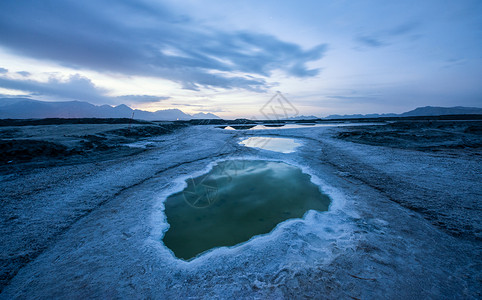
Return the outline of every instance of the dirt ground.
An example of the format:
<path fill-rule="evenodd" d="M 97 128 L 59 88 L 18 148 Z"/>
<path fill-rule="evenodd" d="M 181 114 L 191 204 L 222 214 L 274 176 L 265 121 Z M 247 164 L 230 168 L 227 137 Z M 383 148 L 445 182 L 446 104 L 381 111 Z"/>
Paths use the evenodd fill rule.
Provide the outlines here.
<path fill-rule="evenodd" d="M 143 122 L 139 124 L 135 123 L 113 124 L 49 124 L 31 125 L 27 123 L 16 126 L 6 126 L 0 127 L 0 172 L 6 172 L 12 168 L 24 168 L 32 166 L 72 164 L 123 156 L 138 153 L 140 148 L 130 147 L 131 144 L 140 140 L 171 133 L 176 129 L 186 126 L 182 124 L 164 123 L 163 124 Z"/>
<path fill-rule="evenodd" d="M 352 128 L 339 133 L 337 137 L 345 140 L 372 145 L 426 151 L 437 151 L 455 149 L 461 149 L 465 151 L 471 151 L 475 155 L 480 155 L 482 150 L 482 121 L 439 121 L 401 121 L 391 122 L 383 126 L 361 126 Z"/>

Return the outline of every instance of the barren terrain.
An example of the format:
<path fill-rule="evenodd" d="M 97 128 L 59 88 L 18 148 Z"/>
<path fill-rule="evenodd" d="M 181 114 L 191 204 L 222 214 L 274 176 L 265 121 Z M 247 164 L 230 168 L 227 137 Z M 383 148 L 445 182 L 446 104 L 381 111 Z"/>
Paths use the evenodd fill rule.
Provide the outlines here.
<path fill-rule="evenodd" d="M 459 121 L 450 123 L 384 123 L 374 126 L 333 126 L 259 130 L 224 130 L 214 125 L 116 124 L 80 124 L 13 126 L 0 127 L 2 158 L 0 190 L 0 248 L 0 298 L 180 298 L 338 298 L 459 298 L 476 299 L 481 297 L 481 224 L 480 201 L 482 194 L 482 158 L 480 122 Z M 168 195 L 183 188 L 185 179 L 208 171 L 217 160 L 252 158 L 281 161 L 301 167 L 333 200 L 328 212 L 309 211 L 302 219 L 291 219 L 280 224 L 269 234 L 254 237 L 247 242 L 236 246 L 216 248 L 188 262 L 178 259 L 162 242 L 163 233 L 168 227 L 163 211 L 163 202 Z M 302 145 L 290 154 L 245 147 L 238 142 L 252 136 L 293 138 Z"/>

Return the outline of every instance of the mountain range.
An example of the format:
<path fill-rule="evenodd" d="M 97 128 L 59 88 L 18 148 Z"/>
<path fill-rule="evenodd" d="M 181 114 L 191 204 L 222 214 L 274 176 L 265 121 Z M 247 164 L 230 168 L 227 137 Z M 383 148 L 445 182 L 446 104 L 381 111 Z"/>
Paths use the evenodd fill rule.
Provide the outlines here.
<path fill-rule="evenodd" d="M 143 120 L 179 120 L 202 119 L 221 119 L 212 113 L 199 113 L 191 115 L 184 112 L 178 109 L 172 109 L 160 110 L 153 112 L 145 111 L 131 108 L 123 104 L 117 106 L 103 105 L 99 106 L 80 101 L 52 102 L 35 100 L 28 98 L 0 98 L 0 119 L 31 119 L 54 118 L 131 118 Z M 471 114 L 482 114 L 482 108 L 468 107 L 456 106 L 458 107 L 439 107 L 428 106 L 417 108 L 407 112 L 399 114 L 373 114 L 331 115 L 323 119 L 375 118 L 384 117 L 401 117 L 424 116 L 450 115 Z M 299 116 L 291 119 L 295 120 L 306 119 L 317 119 L 317 116 Z"/>
<path fill-rule="evenodd" d="M 0 119 L 4 119 L 8 118 L 15 119 L 29 119 L 52 118 L 130 118 L 146 120 L 178 120 L 201 119 L 221 119 L 212 113 L 199 113 L 191 115 L 183 112 L 178 109 L 172 109 L 160 110 L 153 112 L 145 111 L 131 108 L 123 104 L 116 106 L 104 105 L 98 106 L 85 102 L 78 101 L 56 102 L 51 102 L 35 100 L 27 98 L 0 98 Z"/>
<path fill-rule="evenodd" d="M 391 117 L 404 117 L 427 116 L 452 115 L 475 114 L 482 114 L 482 108 L 457 106 L 455 107 L 439 107 L 427 106 L 425 107 L 420 107 L 410 111 L 404 113 L 398 114 L 391 113 L 389 114 L 368 114 L 338 115 L 331 115 L 326 117 L 326 119 L 339 119 L 362 118 L 368 118 Z"/>
<path fill-rule="evenodd" d="M 313 115 L 306 116 L 304 115 L 299 115 L 301 116 L 292 117 L 285 119 L 288 120 L 315 120 L 320 118 Z"/>

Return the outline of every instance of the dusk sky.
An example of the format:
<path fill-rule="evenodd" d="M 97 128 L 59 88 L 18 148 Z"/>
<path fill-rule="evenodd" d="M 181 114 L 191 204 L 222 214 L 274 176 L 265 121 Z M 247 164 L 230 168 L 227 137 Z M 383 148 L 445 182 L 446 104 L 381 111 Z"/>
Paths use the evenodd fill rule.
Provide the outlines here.
<path fill-rule="evenodd" d="M 482 106 L 482 0 L 432 1 L 141 1 L 47 1 L 1 0 L 0 5 L 0 93 L 3 97 L 19 95 L 41 100 L 58 101 L 82 100 L 98 105 L 104 104 L 115 105 L 123 103 L 132 107 L 151 111 L 176 107 L 188 113 L 211 112 L 225 118 L 246 117 L 259 117 L 261 108 L 278 90 L 304 115 L 324 116 L 334 114 L 403 112 L 422 106 Z"/>

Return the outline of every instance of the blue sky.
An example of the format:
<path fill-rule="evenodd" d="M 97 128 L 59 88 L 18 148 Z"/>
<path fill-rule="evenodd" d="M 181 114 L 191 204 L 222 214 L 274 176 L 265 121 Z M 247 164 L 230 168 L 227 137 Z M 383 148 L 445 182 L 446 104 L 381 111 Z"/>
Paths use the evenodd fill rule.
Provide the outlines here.
<path fill-rule="evenodd" d="M 0 94 L 11 96 L 20 95 L 50 101 L 80 100 L 98 104 L 116 105 L 122 103 L 145 110 L 177 108 L 189 113 L 212 112 L 225 118 L 261 116 L 259 109 L 279 90 L 302 114 L 322 116 L 332 114 L 404 112 L 419 106 L 482 106 L 482 1 L 212 1 L 103 1 L 42 1 L 2 0 L 0 4 Z"/>

